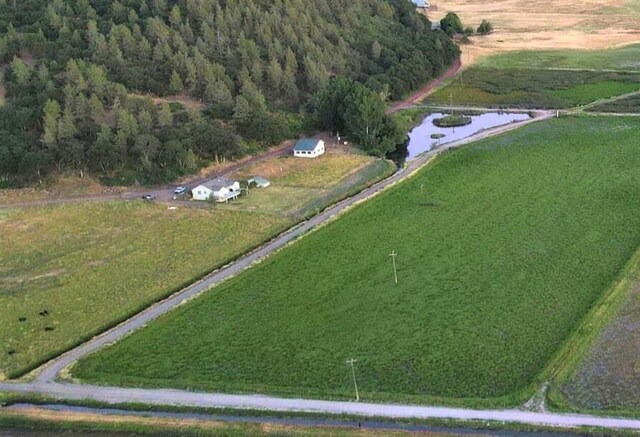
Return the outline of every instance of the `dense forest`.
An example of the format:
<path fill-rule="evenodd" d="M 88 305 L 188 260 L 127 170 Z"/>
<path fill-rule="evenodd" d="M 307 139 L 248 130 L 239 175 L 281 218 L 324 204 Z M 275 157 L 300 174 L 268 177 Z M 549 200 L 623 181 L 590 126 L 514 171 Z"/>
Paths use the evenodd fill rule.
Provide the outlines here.
<path fill-rule="evenodd" d="M 381 108 L 379 100 L 400 98 L 442 72 L 458 55 L 458 48 L 441 32 L 433 32 L 427 18 L 416 13 L 410 0 L 0 0 L 0 184 L 5 186 L 31 183 L 58 171 L 90 172 L 111 183 L 153 183 L 174 179 L 214 160 L 235 157 L 298 135 L 311 127 L 314 95 L 329 95 L 328 89 L 349 89 L 352 97 L 364 96 L 365 104 Z M 392 147 L 373 139 L 369 151 L 380 154 Z M 347 80 L 336 87 L 335 80 Z"/>

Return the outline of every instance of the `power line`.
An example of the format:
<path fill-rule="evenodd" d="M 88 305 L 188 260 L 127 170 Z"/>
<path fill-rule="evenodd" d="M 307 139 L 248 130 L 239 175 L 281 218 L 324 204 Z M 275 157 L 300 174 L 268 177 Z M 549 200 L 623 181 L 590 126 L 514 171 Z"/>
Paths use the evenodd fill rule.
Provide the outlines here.
<path fill-rule="evenodd" d="M 398 254 L 394 251 L 392 251 L 392 253 L 388 255 L 392 257 L 392 258 L 395 282 L 397 285 L 398 281 L 397 271 L 396 262 L 396 258 Z"/>
<path fill-rule="evenodd" d="M 359 401 L 359 395 L 356 378 L 355 373 L 354 363 L 357 362 L 357 359 L 351 359 L 346 361 L 346 363 L 351 365 L 352 374 L 354 386 L 355 387 L 356 401 Z"/>

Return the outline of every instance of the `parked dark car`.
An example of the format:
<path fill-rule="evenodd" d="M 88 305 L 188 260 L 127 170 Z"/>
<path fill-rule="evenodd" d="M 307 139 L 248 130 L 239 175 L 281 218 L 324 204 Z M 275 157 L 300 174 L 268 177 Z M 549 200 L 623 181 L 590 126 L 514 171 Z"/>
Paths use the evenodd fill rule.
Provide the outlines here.
<path fill-rule="evenodd" d="M 156 199 L 156 195 L 152 194 L 145 194 L 141 196 L 143 200 L 151 201 Z"/>

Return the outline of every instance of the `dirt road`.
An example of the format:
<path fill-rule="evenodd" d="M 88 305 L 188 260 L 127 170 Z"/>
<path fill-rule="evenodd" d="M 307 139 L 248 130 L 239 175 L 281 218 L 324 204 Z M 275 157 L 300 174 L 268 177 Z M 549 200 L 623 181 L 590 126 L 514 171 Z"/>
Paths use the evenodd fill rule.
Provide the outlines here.
<path fill-rule="evenodd" d="M 391 114 L 401 110 L 413 107 L 426 97 L 432 93 L 446 80 L 456 75 L 462 66 L 462 63 L 459 57 L 444 74 L 430 82 L 429 84 L 417 92 L 411 95 L 402 101 L 394 104 L 386 110 L 386 114 Z"/>
<path fill-rule="evenodd" d="M 152 187 L 145 189 L 138 189 L 116 194 L 105 193 L 88 196 L 84 196 L 61 198 L 54 198 L 4 204 L 0 204 L 0 209 L 7 208 L 17 208 L 33 206 L 52 205 L 81 202 L 93 202 L 115 200 L 127 200 L 140 199 L 143 194 L 152 194 L 160 201 L 169 201 L 173 199 L 175 184 L 170 186 Z M 202 177 L 194 178 L 184 185 L 189 189 L 207 181 L 236 172 L 240 169 L 268 159 L 274 158 L 287 155 L 291 153 L 294 145 L 294 141 L 287 141 L 281 145 L 273 148 L 266 152 L 260 155 L 240 160 L 231 165 Z"/>

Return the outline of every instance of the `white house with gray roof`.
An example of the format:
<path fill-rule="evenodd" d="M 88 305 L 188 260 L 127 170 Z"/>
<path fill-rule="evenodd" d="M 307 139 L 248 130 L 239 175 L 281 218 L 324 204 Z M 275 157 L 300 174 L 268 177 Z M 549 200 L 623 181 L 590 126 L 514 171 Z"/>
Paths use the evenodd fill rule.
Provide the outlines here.
<path fill-rule="evenodd" d="M 321 155 L 325 153 L 325 146 L 324 141 L 315 139 L 299 139 L 295 145 L 293 151 L 295 157 L 314 158 Z"/>
<path fill-rule="evenodd" d="M 233 181 L 227 178 L 221 177 L 207 182 L 192 189 L 192 196 L 194 200 L 205 200 L 203 201 L 213 200 L 217 202 L 226 202 L 229 200 L 236 199 L 241 193 L 240 185 L 238 181 Z"/>

